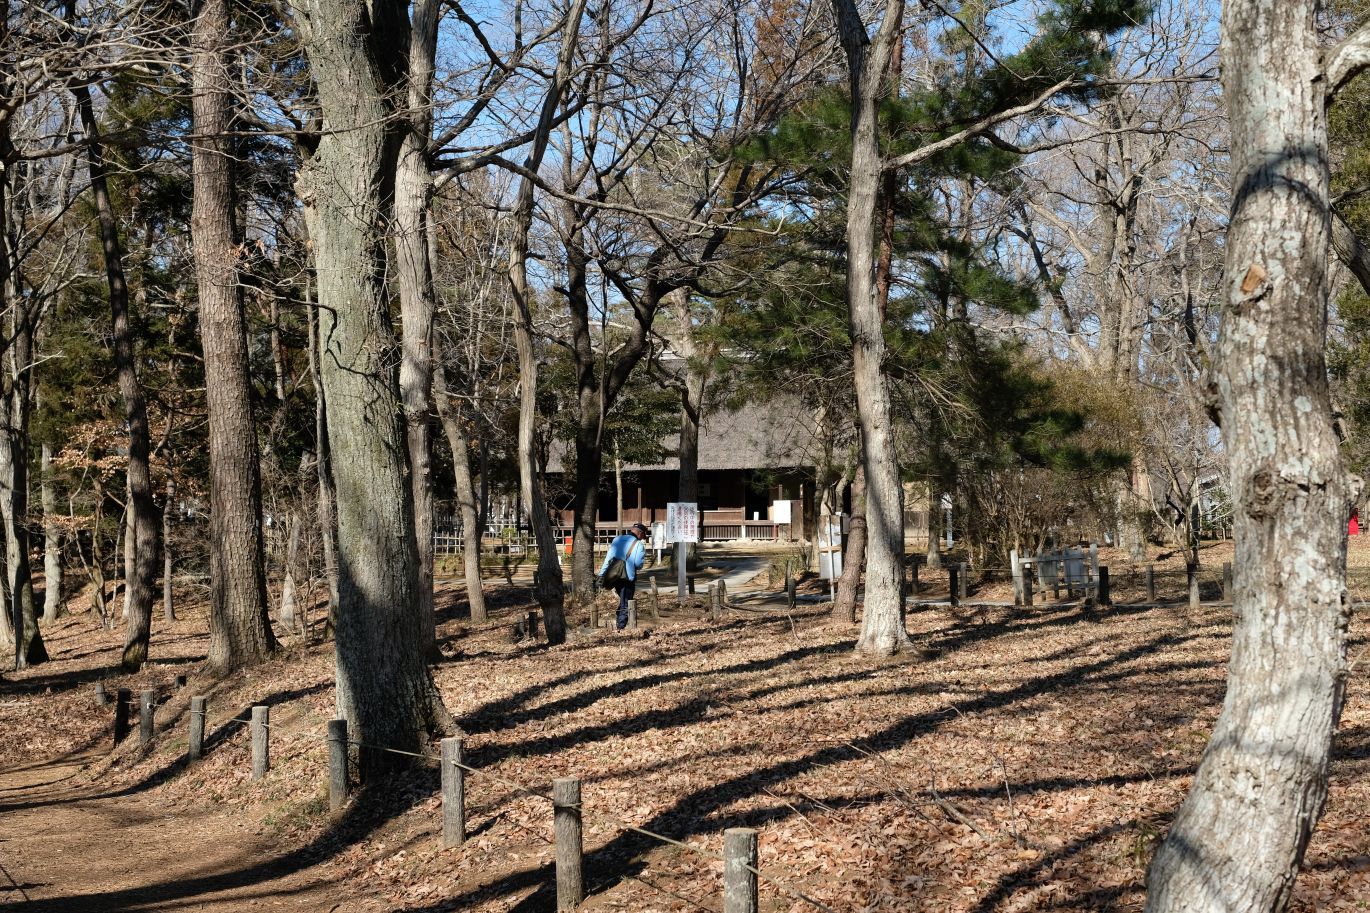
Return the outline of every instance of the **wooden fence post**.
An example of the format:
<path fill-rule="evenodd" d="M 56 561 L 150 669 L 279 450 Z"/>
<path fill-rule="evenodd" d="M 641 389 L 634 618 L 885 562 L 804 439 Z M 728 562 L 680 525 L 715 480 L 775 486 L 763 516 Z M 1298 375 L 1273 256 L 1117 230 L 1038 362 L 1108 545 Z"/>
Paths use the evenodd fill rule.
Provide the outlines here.
<path fill-rule="evenodd" d="M 1233 570 L 1231 562 L 1222 564 L 1222 597 L 1226 600 L 1230 601 L 1233 597 Z"/>
<path fill-rule="evenodd" d="M 444 847 L 461 846 L 465 840 L 464 782 L 465 770 L 457 765 L 463 761 L 462 740 L 460 736 L 441 739 L 441 752 L 442 831 Z"/>
<path fill-rule="evenodd" d="M 949 589 L 949 601 L 952 606 L 959 606 L 959 571 L 960 565 L 948 565 L 947 569 Z"/>
<path fill-rule="evenodd" d="M 269 768 L 269 707 L 265 705 L 256 705 L 251 708 L 251 779 L 263 779 Z"/>
<path fill-rule="evenodd" d="M 527 635 L 530 640 L 538 640 L 538 614 L 536 610 L 527 611 Z"/>
<path fill-rule="evenodd" d="M 347 721 L 343 719 L 333 719 L 328 722 L 329 778 L 330 811 L 337 812 L 345 805 L 348 793 L 348 748 Z"/>
<path fill-rule="evenodd" d="M 192 696 L 190 702 L 188 747 L 187 751 L 188 761 L 194 763 L 202 759 L 207 712 L 207 698 L 203 696 Z"/>
<path fill-rule="evenodd" d="M 717 620 L 719 616 L 717 593 L 717 581 L 710 581 L 707 587 L 709 610 L 709 616 L 710 620 Z"/>
<path fill-rule="evenodd" d="M 634 629 L 638 628 L 637 608 L 635 599 L 629 599 L 627 602 L 628 615 L 627 624 L 627 628 Z"/>
<path fill-rule="evenodd" d="M 1147 564 L 1145 574 L 1145 580 L 1147 599 L 1148 603 L 1156 603 L 1155 573 L 1154 565 Z"/>
<path fill-rule="evenodd" d="M 650 582 L 653 610 L 653 621 L 659 621 L 660 617 L 660 604 L 658 588 L 656 576 L 651 576 Z"/>
<path fill-rule="evenodd" d="M 105 706 L 109 704 L 109 696 L 102 681 L 95 684 L 95 694 L 94 699 L 96 706 Z"/>
<path fill-rule="evenodd" d="M 129 732 L 129 708 L 132 702 L 132 693 L 130 689 L 117 689 L 115 701 L 114 734 L 114 746 L 120 744 Z"/>
<path fill-rule="evenodd" d="M 758 913 L 758 879 L 755 871 L 757 864 L 757 831 L 749 828 L 728 828 L 724 834 L 724 896 L 723 913 Z"/>
<path fill-rule="evenodd" d="M 959 599 L 964 600 L 969 597 L 969 568 L 967 563 L 962 562 L 958 566 L 958 570 L 959 590 L 958 595 Z"/>
<path fill-rule="evenodd" d="M 566 913 L 575 909 L 583 900 L 582 854 L 583 850 L 580 782 L 578 778 L 558 778 L 553 781 L 556 889 L 558 913 Z"/>
<path fill-rule="evenodd" d="M 797 582 L 787 561 L 786 570 L 786 595 L 788 608 L 792 610 L 796 607 L 797 601 Z"/>
<path fill-rule="evenodd" d="M 1031 572 L 1022 573 L 1023 599 L 1023 603 L 1024 607 L 1032 607 L 1034 598 L 1033 593 L 1034 577 Z"/>
<path fill-rule="evenodd" d="M 145 746 L 150 745 L 154 737 L 155 691 L 151 689 L 145 689 L 140 692 L 139 708 L 140 712 L 140 745 Z"/>
<path fill-rule="evenodd" d="M 1098 569 L 1097 574 L 1097 600 L 1100 605 L 1112 605 L 1111 598 L 1109 575 L 1109 570 L 1107 566 L 1100 565 Z"/>

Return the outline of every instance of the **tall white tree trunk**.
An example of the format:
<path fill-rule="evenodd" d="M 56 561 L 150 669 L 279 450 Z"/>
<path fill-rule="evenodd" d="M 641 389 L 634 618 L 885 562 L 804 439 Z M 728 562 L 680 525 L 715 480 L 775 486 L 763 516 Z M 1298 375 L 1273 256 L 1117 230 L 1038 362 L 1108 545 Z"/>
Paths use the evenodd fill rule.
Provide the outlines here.
<path fill-rule="evenodd" d="M 1349 611 L 1345 586 L 1346 534 L 1350 489 L 1334 432 L 1324 353 L 1328 302 L 1329 211 L 1325 91 L 1313 0 L 1226 0 L 1222 18 L 1222 73 L 1232 129 L 1233 200 L 1224 276 L 1226 300 L 1217 353 L 1217 384 L 1234 507 L 1234 608 L 1237 614 L 1226 699 L 1193 785 L 1149 871 L 1148 913 L 1268 913 L 1285 909 L 1307 842 L 1324 806 L 1331 746 L 1346 680 L 1345 637 Z"/>

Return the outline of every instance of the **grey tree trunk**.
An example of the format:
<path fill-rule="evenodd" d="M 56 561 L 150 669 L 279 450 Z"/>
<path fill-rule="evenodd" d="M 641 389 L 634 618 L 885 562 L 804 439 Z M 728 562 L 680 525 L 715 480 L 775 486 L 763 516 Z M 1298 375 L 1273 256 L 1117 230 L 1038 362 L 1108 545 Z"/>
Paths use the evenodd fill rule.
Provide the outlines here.
<path fill-rule="evenodd" d="M 564 594 L 561 569 L 543 495 L 535 445 L 537 365 L 532 329 L 533 324 L 527 275 L 528 241 L 533 212 L 534 184 L 526 177 L 521 180 L 515 205 L 510 243 L 509 276 L 515 307 L 515 337 L 518 356 L 520 396 L 518 439 L 521 496 L 532 523 L 539 552 L 538 575 L 534 595 L 542 609 L 549 644 L 559 644 L 565 641 L 566 628 L 563 604 Z M 544 98 L 525 168 L 531 173 L 537 173 L 544 158 L 556 114 L 569 79 L 573 53 L 577 43 L 585 0 L 572 0 L 562 37 L 557 66 Z"/>
<path fill-rule="evenodd" d="M 294 7 L 314 79 L 323 119 L 320 143 L 301 168 L 298 186 L 313 247 L 321 320 L 321 368 L 337 498 L 339 589 L 336 634 L 336 698 L 338 710 L 358 742 L 414 752 L 429 734 L 451 724 L 424 659 L 430 642 L 428 622 L 420 608 L 418 558 L 414 536 L 413 497 L 407 478 L 406 441 L 395 374 L 396 346 L 390 321 L 384 227 L 389 217 L 400 141 L 395 105 L 402 102 L 410 23 L 401 0 L 378 0 L 368 6 L 344 0 L 297 0 Z M 403 763 L 402 756 L 363 747 L 358 765 L 364 780 Z"/>
<path fill-rule="evenodd" d="M 478 508 L 477 494 L 470 466 L 471 448 L 460 412 L 448 393 L 445 371 L 439 359 L 435 367 L 435 380 L 437 408 L 452 453 L 456 494 L 462 519 L 464 576 L 472 622 L 483 622 L 489 619 L 484 597 L 480 561 L 480 550 L 483 531 L 483 517 Z"/>
<path fill-rule="evenodd" d="M 281 593 L 277 618 L 284 631 L 295 632 L 299 623 L 298 606 L 298 582 L 299 550 L 301 519 L 298 513 L 291 511 L 286 515 L 286 546 Z"/>
<path fill-rule="evenodd" d="M 436 303 L 430 255 L 432 181 L 427 157 L 432 121 L 431 87 L 433 78 L 439 3 L 435 0 L 416 0 L 410 10 L 411 34 L 408 62 L 408 130 L 404 133 L 396 171 L 394 237 L 402 329 L 402 349 L 399 380 L 404 412 L 414 510 L 414 532 L 419 563 L 418 605 L 436 652 L 436 638 L 433 598 L 433 518 L 431 421 L 433 413 L 433 369 L 432 336 Z"/>
<path fill-rule="evenodd" d="M 333 484 L 330 449 L 328 440 L 326 399 L 319 362 L 322 352 L 318 331 L 319 321 L 313 302 L 309 302 L 307 321 L 309 353 L 308 357 L 311 380 L 315 393 L 315 423 L 318 520 L 326 584 L 329 596 L 326 629 L 326 634 L 336 627 L 339 593 L 337 553 L 337 530 L 335 518 L 336 493 Z"/>
<path fill-rule="evenodd" d="M 262 522 L 260 463 L 253 409 L 244 303 L 239 282 L 235 192 L 235 142 L 229 134 L 233 124 L 231 0 L 201 0 L 192 27 L 192 101 L 196 138 L 192 145 L 194 188 L 191 228 L 198 283 L 200 332 L 204 361 L 210 472 L 210 626 L 209 666 L 218 674 L 265 660 L 277 646 L 269 623 Z"/>
<path fill-rule="evenodd" d="M 841 42 L 846 55 L 852 96 L 851 111 L 852 156 L 847 209 L 847 294 L 853 353 L 853 375 L 866 477 L 868 538 L 864 613 L 856 650 L 870 655 L 891 655 L 912 647 L 902 622 L 901 589 L 903 554 L 903 494 L 895 449 L 888 384 L 883 371 L 885 352 L 884 330 L 874 282 L 877 247 L 876 213 L 884 164 L 879 146 L 877 110 L 893 47 L 902 29 L 904 0 L 887 0 L 878 33 L 871 39 L 854 0 L 832 0 Z"/>
<path fill-rule="evenodd" d="M 1347 519 L 1351 492 L 1335 435 L 1324 355 L 1327 323 L 1329 235 L 1328 160 L 1325 106 L 1329 80 L 1323 74 L 1314 0 L 1229 0 L 1223 4 L 1221 28 L 1222 76 L 1232 129 L 1233 210 L 1226 242 L 1224 313 L 1217 348 L 1217 385 L 1234 512 L 1234 630 L 1226 699 L 1190 791 L 1149 871 L 1147 912 L 1268 913 L 1286 908 L 1304 851 L 1325 802 L 1330 751 L 1348 676 L 1345 652 L 1349 605 L 1345 584 Z"/>
<path fill-rule="evenodd" d="M 163 620 L 169 622 L 176 620 L 175 610 L 173 578 L 174 564 L 172 545 L 172 537 L 175 499 L 173 484 L 169 483 L 162 508 L 163 578 Z"/>
<path fill-rule="evenodd" d="M 128 459 L 129 502 L 134 545 L 134 568 L 127 582 L 129 617 L 121 663 L 125 671 L 137 671 L 147 659 L 151 628 L 151 612 L 159 566 L 159 519 L 153 495 L 150 467 L 150 434 L 145 400 L 138 376 L 128 291 L 122 261 L 123 254 L 109 189 L 101 136 L 88 86 L 78 84 L 72 88 L 86 140 L 86 157 L 97 213 L 111 309 L 114 346 L 113 355 L 128 433 L 129 448 Z M 74 16 L 74 0 L 67 0 L 68 19 Z"/>
<path fill-rule="evenodd" d="M 852 508 L 846 541 L 843 571 L 837 583 L 835 600 L 831 614 L 833 619 L 851 623 L 855 623 L 857 598 L 865 566 L 867 533 L 865 511 L 866 490 L 864 466 L 858 462 L 851 488 L 851 498 Z"/>
<path fill-rule="evenodd" d="M 45 585 L 43 623 L 55 622 L 64 612 L 63 590 L 64 574 L 62 528 L 53 520 L 57 515 L 56 499 L 52 484 L 51 447 L 45 441 L 41 447 L 41 502 L 44 519 L 44 561 Z"/>

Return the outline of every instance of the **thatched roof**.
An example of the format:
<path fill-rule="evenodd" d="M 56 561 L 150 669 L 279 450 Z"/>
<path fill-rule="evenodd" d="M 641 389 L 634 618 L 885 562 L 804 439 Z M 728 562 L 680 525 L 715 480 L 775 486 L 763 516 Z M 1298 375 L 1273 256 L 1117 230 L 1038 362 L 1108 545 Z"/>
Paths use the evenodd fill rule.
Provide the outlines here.
<path fill-rule="evenodd" d="M 699 453 L 699 470 L 784 469 L 816 466 L 819 454 L 814 414 L 796 397 L 780 396 L 763 402 L 748 402 L 735 410 L 719 407 L 705 413 L 700 432 Z M 673 434 L 663 442 L 670 455 L 661 464 L 623 467 L 630 471 L 679 470 L 678 437 Z M 562 473 L 573 460 L 568 452 L 555 447 L 549 457 L 548 472 Z M 606 459 L 606 472 L 612 468 Z"/>

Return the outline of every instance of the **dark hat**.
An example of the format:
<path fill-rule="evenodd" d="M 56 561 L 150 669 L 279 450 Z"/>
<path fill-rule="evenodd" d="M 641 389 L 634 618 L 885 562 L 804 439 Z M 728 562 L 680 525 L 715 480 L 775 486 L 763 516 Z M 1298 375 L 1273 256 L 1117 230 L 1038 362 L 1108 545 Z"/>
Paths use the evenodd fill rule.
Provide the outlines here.
<path fill-rule="evenodd" d="M 643 537 L 650 535 L 650 532 L 646 526 L 640 522 L 636 522 L 629 528 L 632 530 L 639 531 L 645 536 Z"/>

